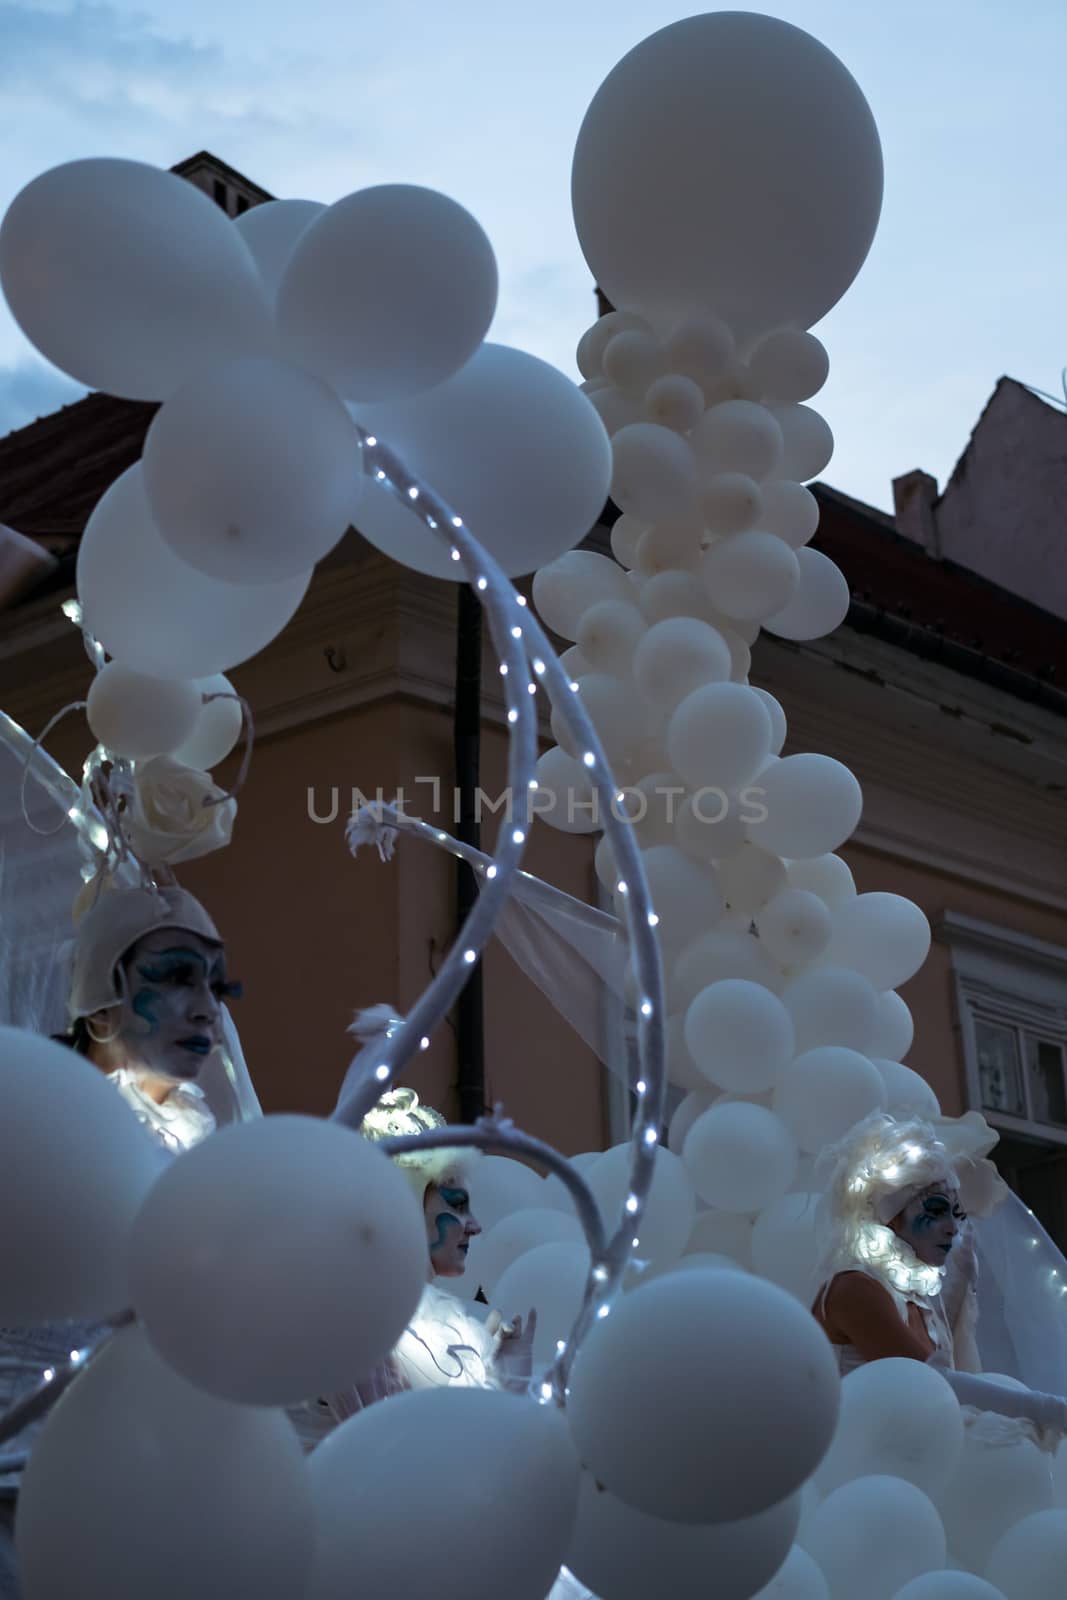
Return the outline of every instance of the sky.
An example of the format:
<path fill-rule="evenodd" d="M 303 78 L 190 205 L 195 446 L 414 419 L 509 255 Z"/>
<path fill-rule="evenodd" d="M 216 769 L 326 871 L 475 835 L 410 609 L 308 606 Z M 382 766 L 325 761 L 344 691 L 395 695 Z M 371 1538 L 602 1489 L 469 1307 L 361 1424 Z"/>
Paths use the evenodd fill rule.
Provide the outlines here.
<path fill-rule="evenodd" d="M 526 348 L 576 377 L 573 349 L 596 309 L 569 211 L 569 172 L 575 138 L 589 100 L 617 60 L 648 34 L 696 9 L 662 0 L 545 0 L 535 7 L 493 0 L 164 0 L 77 4 L 67 0 L 0 1 L 0 210 L 37 174 L 58 162 L 91 155 L 121 155 L 168 166 L 205 147 L 276 195 L 332 201 L 369 184 L 402 180 L 437 187 L 468 207 L 490 235 L 501 271 L 500 302 L 490 338 Z M 1067 127 L 1061 74 L 1067 54 L 1067 6 L 1057 0 L 796 0 L 761 8 L 810 31 L 840 57 L 864 90 L 879 126 L 887 168 L 880 228 L 867 263 L 846 296 L 816 329 L 830 352 L 831 376 L 817 403 L 833 428 L 838 448 L 824 478 L 842 491 L 888 510 L 893 477 L 922 466 L 944 484 L 998 378 L 1006 374 L 1059 397 L 1067 344 Z M 0 435 L 56 407 L 79 391 L 35 354 L 0 305 Z"/>

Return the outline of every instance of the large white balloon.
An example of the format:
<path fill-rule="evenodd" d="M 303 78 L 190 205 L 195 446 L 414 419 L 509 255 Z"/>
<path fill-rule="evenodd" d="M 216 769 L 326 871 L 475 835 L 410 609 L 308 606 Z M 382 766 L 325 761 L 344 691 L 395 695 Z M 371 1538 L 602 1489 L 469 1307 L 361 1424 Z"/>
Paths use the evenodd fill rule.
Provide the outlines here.
<path fill-rule="evenodd" d="M 984 1579 L 962 1571 L 945 1570 L 925 1574 L 911 1581 L 899 1590 L 893 1600 L 1005 1600 L 1004 1592 L 994 1587 Z"/>
<path fill-rule="evenodd" d="M 627 1295 L 588 1335 L 573 1366 L 568 1416 L 582 1462 L 607 1489 L 641 1511 L 678 1522 L 724 1521 L 761 1512 L 794 1492 L 814 1470 L 829 1445 L 836 1424 L 840 1382 L 830 1343 L 807 1311 L 774 1286 L 743 1272 L 709 1269 L 663 1276 Z"/>
<path fill-rule="evenodd" d="M 607 500 L 611 479 L 611 442 L 596 411 L 582 392 L 555 368 L 522 351 L 487 343 L 453 376 L 409 400 L 361 404 L 352 410 L 356 420 L 396 451 L 407 467 L 443 497 L 511 577 L 532 572 L 574 547 L 593 528 Z M 359 531 L 380 549 L 416 570 L 457 581 L 466 579 L 462 564 L 451 559 L 448 541 L 431 532 L 410 509 L 372 481 L 368 483 L 355 518 Z"/>
<path fill-rule="evenodd" d="M 812 492 L 803 485 L 787 480 L 780 480 L 762 485 L 760 524 L 764 529 L 782 539 L 795 551 L 805 546 L 815 533 L 819 522 L 819 504 Z"/>
<path fill-rule="evenodd" d="M 806 545 L 796 551 L 799 573 L 799 580 L 790 599 L 782 609 L 774 615 L 761 619 L 763 627 L 769 632 L 784 639 L 798 641 L 814 640 L 830 634 L 846 619 L 850 602 L 850 593 L 847 581 L 835 563 L 820 552 Z"/>
<path fill-rule="evenodd" d="M 636 650 L 647 630 L 645 619 L 635 602 L 626 603 L 609 598 L 597 602 L 584 613 L 579 625 L 577 640 L 578 647 L 594 671 L 619 674 L 628 674 Z"/>
<path fill-rule="evenodd" d="M 789 1064 L 795 1051 L 792 1018 L 780 1000 L 764 986 L 741 979 L 723 979 L 705 988 L 694 999 L 687 1010 L 685 1028 L 690 1055 L 712 1083 L 726 1090 L 757 1093 L 771 1087 L 779 1073 Z"/>
<path fill-rule="evenodd" d="M 811 1304 L 814 1278 L 822 1246 L 820 1227 L 819 1196 L 804 1192 L 791 1192 L 766 1207 L 755 1220 L 751 1240 L 751 1259 L 755 1271 L 796 1297 L 807 1309 Z"/>
<path fill-rule="evenodd" d="M 1067 1561 L 1067 1510 L 1045 1510 L 1023 1518 L 1002 1537 L 991 1554 L 986 1573 L 992 1585 L 1000 1588 L 1007 1600 L 1056 1600 L 1063 1590 Z"/>
<path fill-rule="evenodd" d="M 894 989 L 915 975 L 925 960 L 931 941 L 930 926 L 922 909 L 904 897 L 889 893 L 867 893 L 858 896 L 834 913 L 833 933 L 828 952 L 829 959 L 863 973 L 880 990 Z"/>
<path fill-rule="evenodd" d="M 947 1488 L 937 1498 L 952 1555 L 964 1566 L 975 1573 L 985 1572 L 993 1550 L 1000 1539 L 1023 1518 L 1052 1508 L 1052 1487 L 1049 1456 L 1027 1437 L 1006 1441 L 1001 1432 L 993 1446 L 984 1427 L 967 1429 L 959 1465 Z"/>
<path fill-rule="evenodd" d="M 799 402 L 811 398 L 823 385 L 829 372 L 829 359 L 824 346 L 812 334 L 789 328 L 779 328 L 763 339 L 749 357 L 748 367 L 751 380 L 761 394 L 781 402 Z"/>
<path fill-rule="evenodd" d="M 809 890 L 817 895 L 833 910 L 855 896 L 856 890 L 851 871 L 846 862 L 839 856 L 830 854 L 789 861 L 788 876 L 791 886 Z"/>
<path fill-rule="evenodd" d="M 728 616 L 746 620 L 758 620 L 782 610 L 799 582 L 799 569 L 796 556 L 782 540 L 769 533 L 753 530 L 732 535 L 717 542 L 707 551 L 701 565 L 701 577 L 716 606 Z"/>
<path fill-rule="evenodd" d="M 542 1196 L 543 1179 L 529 1167 L 511 1157 L 487 1156 L 478 1161 L 472 1180 L 472 1206 L 484 1229 L 490 1230 L 503 1218 L 523 1208 L 540 1206 L 544 1203 Z"/>
<path fill-rule="evenodd" d="M 857 826 L 862 810 L 862 794 L 858 782 L 846 766 L 828 756 L 812 753 L 800 753 L 786 757 L 759 774 L 760 799 L 766 814 L 749 826 L 749 837 L 763 849 L 794 858 L 821 856 L 842 844 Z"/>
<path fill-rule="evenodd" d="M 78 1318 L 88 1321 L 116 1313 L 130 1302 L 126 1255 L 128 1237 L 144 1199 L 161 1169 L 161 1156 L 123 1100 L 95 1066 L 84 1057 L 45 1037 L 0 1025 L 0 1208 L 12 1224 L 0 1230 L 0 1326 L 19 1326 L 51 1319 Z"/>
<path fill-rule="evenodd" d="M 260 276 L 272 302 L 276 299 L 279 285 L 297 244 L 312 222 L 327 209 L 323 203 L 298 198 L 265 202 L 252 207 L 234 220 L 234 226 L 243 239 L 254 260 Z"/>
<path fill-rule="evenodd" d="M 440 192 L 412 185 L 390 184 L 363 189 L 341 199 L 312 222 L 298 242 L 277 290 L 277 324 L 281 350 L 354 401 L 390 400 L 422 393 L 450 378 L 477 352 L 495 312 L 498 283 L 496 262 L 489 240 L 478 223 L 463 207 Z"/>
<path fill-rule="evenodd" d="M 669 1596 L 671 1600 L 731 1600 L 745 1600 L 782 1563 L 798 1523 L 799 1507 L 797 1496 L 743 1520 L 684 1526 L 645 1514 L 598 1486 L 588 1471 L 582 1477 L 577 1522 L 566 1559 L 576 1576 L 608 1600 L 648 1600 L 651 1595 Z"/>
<path fill-rule="evenodd" d="M 882 992 L 878 997 L 878 1018 L 874 1035 L 869 1044 L 869 1053 L 873 1056 L 897 1062 L 901 1062 L 910 1049 L 914 1036 L 914 1023 L 909 1007 L 899 994 L 892 990 Z"/>
<path fill-rule="evenodd" d="M 686 1136 L 682 1159 L 698 1194 L 705 1202 L 724 1211 L 754 1214 L 783 1197 L 792 1183 L 797 1163 L 797 1144 L 779 1117 L 762 1106 L 738 1101 L 714 1105 L 696 1119 Z"/>
<path fill-rule="evenodd" d="M 874 1111 L 886 1109 L 887 1091 L 881 1076 L 869 1060 L 854 1050 L 827 1045 L 799 1055 L 780 1077 L 775 1091 L 774 1108 L 795 1136 L 802 1150 L 813 1154 L 840 1138 L 856 1123 Z"/>
<path fill-rule="evenodd" d="M 831 1493 L 816 1511 L 799 1538 L 825 1575 L 832 1600 L 893 1600 L 902 1586 L 918 1575 L 944 1567 L 946 1555 L 945 1533 L 936 1510 L 929 1498 L 912 1484 L 893 1476 L 875 1475 L 859 1478 Z"/>
<path fill-rule="evenodd" d="M 656 1156 L 651 1184 L 644 1212 L 635 1231 L 640 1239 L 637 1255 L 658 1263 L 676 1259 L 683 1253 L 690 1235 L 695 1214 L 695 1200 L 692 1182 L 680 1159 L 669 1151 L 660 1149 Z M 632 1159 L 632 1146 L 628 1143 L 613 1146 L 589 1171 L 586 1178 L 609 1228 L 617 1226 L 624 1214 L 624 1207 L 630 1192 L 629 1176 Z"/>
<path fill-rule="evenodd" d="M 712 1253 L 728 1257 L 738 1266 L 748 1270 L 752 1267 L 753 1218 L 745 1215 L 710 1209 L 696 1214 L 685 1254 Z"/>
<path fill-rule="evenodd" d="M 829 1590 L 820 1569 L 804 1549 L 795 1544 L 790 1551 L 787 1559 L 769 1583 L 754 1596 L 752 1600 L 830 1600 Z"/>
<path fill-rule="evenodd" d="M 940 1104 L 933 1089 L 918 1073 L 897 1061 L 872 1057 L 872 1061 L 882 1077 L 887 1090 L 887 1109 L 890 1115 L 896 1117 L 919 1117 L 929 1120 L 941 1116 Z"/>
<path fill-rule="evenodd" d="M 697 865 L 673 845 L 658 845 L 644 851 L 643 861 L 655 915 L 659 917 L 658 934 L 668 949 L 675 950 L 687 944 L 720 918 L 723 906 L 721 894 L 713 867 Z"/>
<path fill-rule="evenodd" d="M 273 337 L 269 300 L 247 246 L 224 212 L 197 187 L 177 175 L 137 161 L 96 157 L 62 164 L 34 179 L 12 202 L 0 227 L 0 286 L 23 332 L 49 360 L 89 387 L 134 400 L 163 400 L 191 378 L 218 363 L 270 350 Z"/>
<path fill-rule="evenodd" d="M 868 1362 L 849 1375 L 842 1385 L 841 1413 L 834 1441 L 817 1474 L 817 1483 L 824 1496 L 853 1478 L 880 1474 L 906 1480 L 933 1497 L 946 1487 L 957 1467 L 963 1446 L 963 1418 L 956 1396 L 937 1368 L 900 1357 Z"/>
<path fill-rule="evenodd" d="M 499 1277 L 492 1294 L 493 1302 L 506 1318 L 526 1317 L 531 1306 L 537 1310 L 537 1322 L 533 1348 L 535 1367 L 546 1368 L 556 1356 L 558 1342 L 568 1338 L 577 1319 L 589 1278 L 591 1262 L 589 1248 L 571 1239 L 539 1244 L 516 1258 Z"/>
<path fill-rule="evenodd" d="M 719 1098 L 719 1092 L 710 1085 L 705 1089 L 690 1090 L 674 1111 L 669 1122 L 667 1142 L 669 1148 L 676 1154 L 681 1154 L 686 1136 L 696 1120 Z"/>
<path fill-rule="evenodd" d="M 253 1404 L 288 1404 L 334 1392 L 367 1376 L 388 1355 L 419 1301 L 427 1271 L 425 1222 L 410 1185 L 383 1153 L 342 1125 L 285 1114 L 225 1128 L 175 1161 L 152 1190 L 135 1224 L 129 1257 L 133 1302 L 151 1340 L 176 1370 L 211 1393 Z"/>
<path fill-rule="evenodd" d="M 595 804 L 588 769 L 560 747 L 553 747 L 541 754 L 536 767 L 537 792 L 531 803 L 537 815 L 553 828 L 567 833 L 590 833 L 597 827 Z"/>
<path fill-rule="evenodd" d="M 192 733 L 202 706 L 201 693 L 193 680 L 155 678 L 134 672 L 117 661 L 111 661 L 95 676 L 87 698 L 86 717 L 95 738 L 113 754 L 133 759 L 172 754 Z"/>
<path fill-rule="evenodd" d="M 733 399 L 710 407 L 692 432 L 692 443 L 705 478 L 726 472 L 743 474 L 756 481 L 779 476 L 783 455 L 783 439 L 778 421 L 767 408 L 743 399 Z"/>
<path fill-rule="evenodd" d="M 363 481 L 358 434 L 344 406 L 329 385 L 294 366 L 264 357 L 227 363 L 187 382 L 163 406 L 148 428 L 143 455 L 144 485 L 155 522 L 176 556 L 206 575 L 241 585 L 269 583 L 302 575 L 338 543 L 354 517 Z"/>
<path fill-rule="evenodd" d="M 626 759 L 640 741 L 645 730 L 639 706 L 635 707 L 635 696 L 627 681 L 615 675 L 603 673 L 589 673 L 580 680 L 580 699 L 595 728 L 609 760 L 616 763 Z M 563 749 L 574 755 L 584 754 L 571 731 L 564 723 L 558 708 L 553 713 L 551 721 L 552 730 Z"/>
<path fill-rule="evenodd" d="M 720 881 L 726 902 L 731 911 L 746 927 L 761 909 L 786 887 L 785 867 L 780 857 L 751 842 L 743 842 L 734 852 L 719 863 Z M 758 776 L 748 790 L 749 794 L 759 797 L 762 779 Z M 763 946 L 769 958 L 771 954 L 769 947 Z"/>
<path fill-rule="evenodd" d="M 561 1210 L 541 1207 L 521 1210 L 503 1218 L 479 1238 L 476 1270 L 480 1286 L 489 1294 L 495 1294 L 496 1283 L 512 1264 L 527 1252 L 542 1245 L 558 1242 L 584 1244 L 584 1232 L 572 1209 L 569 1215 Z"/>
<path fill-rule="evenodd" d="M 19 1493 L 16 1544 L 26 1594 L 46 1596 L 107 1596 L 117 1600 L 185 1600 L 192 1594 L 287 1600 L 304 1593 L 314 1537 L 312 1506 L 302 1452 L 290 1422 L 282 1413 L 215 1399 L 184 1381 L 161 1360 L 138 1328 L 119 1333 L 63 1398 L 35 1444 Z M 180 1506 L 189 1536 L 166 1536 Z"/>
<path fill-rule="evenodd" d="M 672 617 L 651 626 L 639 641 L 633 660 L 633 675 L 642 695 L 653 705 L 669 714 L 688 694 L 707 683 L 729 680 L 731 669 L 730 652 L 720 632 L 695 617 Z"/>
<path fill-rule="evenodd" d="M 200 677 L 227 670 L 253 656 L 280 633 L 300 605 L 309 583 L 310 573 L 248 589 L 211 579 L 179 559 L 165 542 L 152 517 L 145 494 L 141 466 L 138 462 L 114 481 L 93 510 L 78 549 L 77 584 L 86 627 L 113 657 L 139 672 L 164 677 Z"/>
<path fill-rule="evenodd" d="M 747 932 L 731 928 L 711 929 L 696 939 L 677 957 L 671 977 L 672 1003 L 678 1007 L 687 1007 L 704 988 L 723 979 L 743 979 L 770 988 L 774 986 L 775 972 L 759 942 Z"/>
<path fill-rule="evenodd" d="M 770 955 L 784 966 L 797 967 L 820 956 L 829 944 L 832 931 L 830 913 L 821 899 L 809 891 L 786 887 L 768 900 L 757 915 L 757 931 Z"/>
<path fill-rule="evenodd" d="M 845 968 L 825 966 L 798 975 L 782 991 L 782 1000 L 793 1021 L 798 1051 L 803 1052 L 824 1045 L 841 1046 L 864 1053 L 869 1048 L 877 1021 L 877 996 L 871 984 L 860 974 Z"/>
<path fill-rule="evenodd" d="M 623 512 L 649 522 L 681 516 L 695 509 L 697 494 L 697 464 L 690 444 L 671 429 L 647 422 L 640 422 L 626 426 L 613 435 L 613 470 L 610 496 Z"/>
<path fill-rule="evenodd" d="M 439 1388 L 404 1394 L 356 1414 L 314 1451 L 308 1463 L 317 1537 L 307 1600 L 349 1600 L 353 1594 L 402 1597 L 406 1600 L 469 1600 L 476 1594 L 543 1600 L 563 1560 L 576 1515 L 579 1470 L 561 1412 L 499 1391 Z"/>
<path fill-rule="evenodd" d="M 667 743 L 672 766 L 693 788 L 706 786 L 736 791 L 752 778 L 769 752 L 772 734 L 769 714 L 754 691 L 741 684 L 712 683 L 692 691 L 673 712 L 668 726 Z"/>
<path fill-rule="evenodd" d="M 783 21 L 744 12 L 717 12 L 674 23 L 645 39 L 615 66 L 594 97 L 579 132 L 572 176 L 572 198 L 578 237 L 592 274 L 612 301 L 657 318 L 712 309 L 727 321 L 741 342 L 782 325 L 809 327 L 829 310 L 855 277 L 871 243 L 881 204 L 882 162 L 875 123 L 860 90 L 841 62 L 809 35 Z"/>
<path fill-rule="evenodd" d="M 787 404 L 771 408 L 782 432 L 784 444 L 784 455 L 780 475 L 782 479 L 801 482 L 816 478 L 824 469 L 832 457 L 834 444 L 832 432 L 822 416 L 810 407 L 797 404 Z"/>

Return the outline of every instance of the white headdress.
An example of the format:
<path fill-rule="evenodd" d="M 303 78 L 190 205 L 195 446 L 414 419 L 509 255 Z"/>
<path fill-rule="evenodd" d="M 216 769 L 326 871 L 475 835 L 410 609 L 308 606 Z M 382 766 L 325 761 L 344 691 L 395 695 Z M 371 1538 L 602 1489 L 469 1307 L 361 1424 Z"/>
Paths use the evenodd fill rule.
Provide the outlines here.
<path fill-rule="evenodd" d="M 446 1126 L 446 1119 L 432 1107 L 421 1104 L 415 1091 L 409 1088 L 397 1088 L 387 1092 L 365 1117 L 360 1130 L 364 1137 L 374 1142 L 388 1138 L 422 1133 Z M 478 1152 L 472 1149 L 434 1148 L 418 1151 L 409 1151 L 392 1158 L 416 1190 L 420 1201 L 429 1185 L 439 1182 L 447 1175 L 464 1171 Z"/>

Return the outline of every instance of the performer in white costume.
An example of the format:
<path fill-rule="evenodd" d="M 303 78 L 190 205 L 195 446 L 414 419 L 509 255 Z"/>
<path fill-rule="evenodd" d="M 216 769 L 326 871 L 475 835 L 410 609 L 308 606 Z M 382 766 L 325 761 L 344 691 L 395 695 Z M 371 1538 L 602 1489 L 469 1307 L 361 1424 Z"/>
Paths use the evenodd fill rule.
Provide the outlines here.
<path fill-rule="evenodd" d="M 819 1271 L 813 1311 L 833 1345 L 843 1375 L 868 1361 L 903 1356 L 936 1365 L 953 1387 L 971 1425 L 982 1414 L 984 1430 L 990 1431 L 995 1413 L 997 1434 L 1018 1433 L 1052 1449 L 1067 1432 L 1067 1400 L 1031 1389 L 1014 1389 L 977 1375 L 980 1284 L 972 1216 L 988 1215 L 1007 1193 L 986 1156 L 989 1130 L 978 1116 L 952 1124 L 954 1155 L 929 1124 L 918 1120 L 900 1121 L 878 1112 L 857 1125 L 825 1158 L 833 1170 L 828 1191 L 830 1241 Z M 975 1130 L 970 1152 L 957 1133 L 965 1123 Z"/>

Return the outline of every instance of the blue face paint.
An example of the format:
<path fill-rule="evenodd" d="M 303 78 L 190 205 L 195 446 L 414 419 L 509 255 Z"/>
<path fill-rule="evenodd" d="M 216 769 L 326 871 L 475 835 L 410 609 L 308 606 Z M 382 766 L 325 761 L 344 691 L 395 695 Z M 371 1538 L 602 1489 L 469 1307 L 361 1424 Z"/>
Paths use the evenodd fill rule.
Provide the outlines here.
<path fill-rule="evenodd" d="M 157 990 L 145 987 L 138 990 L 131 999 L 131 1010 L 147 1024 L 147 1032 L 150 1037 L 158 1031 L 159 1023 L 157 1011 L 161 998 Z"/>
<path fill-rule="evenodd" d="M 431 1257 L 443 1249 L 449 1243 L 449 1237 L 453 1230 L 462 1228 L 462 1221 L 450 1212 L 441 1212 L 436 1219 L 436 1229 L 435 1236 L 430 1246 Z"/>

